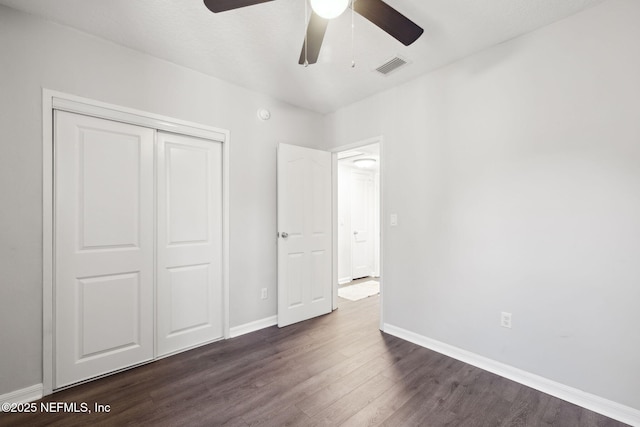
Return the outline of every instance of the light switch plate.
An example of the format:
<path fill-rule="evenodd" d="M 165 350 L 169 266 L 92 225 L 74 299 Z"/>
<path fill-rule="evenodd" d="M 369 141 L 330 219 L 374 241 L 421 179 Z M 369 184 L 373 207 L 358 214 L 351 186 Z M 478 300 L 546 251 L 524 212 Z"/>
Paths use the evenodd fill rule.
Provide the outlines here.
<path fill-rule="evenodd" d="M 392 226 L 393 227 L 398 225 L 398 215 L 394 213 L 390 214 L 390 226 Z"/>
<path fill-rule="evenodd" d="M 501 312 L 500 323 L 502 327 L 508 328 L 512 328 L 512 314 L 508 312 Z"/>

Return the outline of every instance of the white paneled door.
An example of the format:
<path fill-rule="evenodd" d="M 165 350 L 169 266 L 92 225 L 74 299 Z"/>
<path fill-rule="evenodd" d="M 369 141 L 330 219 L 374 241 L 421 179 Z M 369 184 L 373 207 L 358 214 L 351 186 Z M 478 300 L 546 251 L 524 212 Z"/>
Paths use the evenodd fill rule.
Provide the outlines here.
<path fill-rule="evenodd" d="M 351 248 L 352 270 L 351 274 L 353 279 L 357 279 L 374 275 L 374 214 L 375 210 L 374 203 L 374 175 L 366 172 L 353 171 L 351 175 L 351 217 L 352 243 Z"/>
<path fill-rule="evenodd" d="M 332 199 L 331 193 L 332 179 L 332 161 L 330 153 L 312 149 L 279 143 L 277 181 L 278 203 L 278 325 L 281 327 L 331 312 L 332 306 Z"/>
<path fill-rule="evenodd" d="M 158 206 L 157 333 L 157 355 L 163 355 L 223 337 L 222 310 L 222 174 L 222 143 L 174 134 L 158 132 Z"/>
<path fill-rule="evenodd" d="M 55 384 L 57 388 L 152 359 L 154 354 L 153 343 L 154 210 L 154 130 L 70 113 L 57 111 L 55 125 L 55 322 Z"/>
<path fill-rule="evenodd" d="M 55 299 L 55 360 L 54 389 L 128 367 L 223 337 L 222 245 L 222 143 L 198 138 L 162 132 L 144 127 L 60 111 L 55 111 L 54 203 Z"/>

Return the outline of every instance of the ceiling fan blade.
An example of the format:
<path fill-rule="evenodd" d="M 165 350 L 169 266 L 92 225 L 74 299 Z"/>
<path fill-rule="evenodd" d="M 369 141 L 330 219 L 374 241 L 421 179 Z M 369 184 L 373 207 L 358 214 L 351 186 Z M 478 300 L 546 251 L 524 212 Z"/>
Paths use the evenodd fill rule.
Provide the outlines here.
<path fill-rule="evenodd" d="M 209 10 L 215 13 L 222 12 L 230 10 L 258 4 L 268 2 L 274 0 L 204 0 L 204 3 Z"/>
<path fill-rule="evenodd" d="M 303 45 L 299 60 L 299 64 L 303 65 L 306 59 L 310 65 L 317 62 L 323 40 L 329 22 L 330 21 L 321 17 L 314 12 L 312 12 L 307 28 L 307 35 L 306 40 Z M 305 42 L 306 44 L 306 53 L 305 50 Z"/>
<path fill-rule="evenodd" d="M 420 37 L 424 31 L 422 28 L 383 1 L 381 0 L 356 0 L 354 3 L 354 10 L 406 46 L 410 45 Z"/>

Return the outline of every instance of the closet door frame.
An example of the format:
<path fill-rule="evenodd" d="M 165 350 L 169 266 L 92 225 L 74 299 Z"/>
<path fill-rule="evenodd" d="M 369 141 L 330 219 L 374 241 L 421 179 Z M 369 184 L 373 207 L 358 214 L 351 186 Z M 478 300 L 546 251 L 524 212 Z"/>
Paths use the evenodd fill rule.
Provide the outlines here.
<path fill-rule="evenodd" d="M 43 182 L 43 327 L 43 374 L 42 395 L 50 395 L 53 391 L 54 359 L 54 272 L 54 173 L 53 167 L 54 163 L 54 110 L 64 111 L 151 128 L 160 131 L 165 131 L 207 139 L 222 143 L 222 266 L 223 328 L 224 338 L 229 338 L 229 131 L 209 126 L 97 101 L 44 88 L 42 94 L 42 117 L 43 121 L 42 136 L 43 156 L 42 160 Z"/>

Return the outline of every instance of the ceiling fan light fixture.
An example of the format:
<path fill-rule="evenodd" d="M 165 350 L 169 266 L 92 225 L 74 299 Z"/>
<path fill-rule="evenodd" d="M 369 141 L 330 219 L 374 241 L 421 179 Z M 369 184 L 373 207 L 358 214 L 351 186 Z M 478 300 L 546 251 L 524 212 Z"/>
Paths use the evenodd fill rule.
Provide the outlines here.
<path fill-rule="evenodd" d="M 310 4 L 313 11 L 318 15 L 323 18 L 328 19 L 332 19 L 337 17 L 341 15 L 347 8 L 349 4 L 349 0 L 310 0 Z"/>

